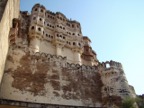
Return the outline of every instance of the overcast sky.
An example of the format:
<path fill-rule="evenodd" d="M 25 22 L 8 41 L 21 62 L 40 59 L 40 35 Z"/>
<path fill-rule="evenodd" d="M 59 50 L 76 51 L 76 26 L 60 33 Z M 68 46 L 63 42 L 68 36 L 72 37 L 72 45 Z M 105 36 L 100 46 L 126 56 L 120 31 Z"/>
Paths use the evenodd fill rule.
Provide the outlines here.
<path fill-rule="evenodd" d="M 22 11 L 26 10 L 30 12 L 33 5 L 37 3 L 39 3 L 43 5 L 49 10 L 56 12 L 58 11 L 63 13 L 67 18 L 79 21 L 81 23 L 82 31 L 82 32 L 84 36 L 88 36 L 91 40 L 92 41 L 91 45 L 94 50 L 95 50 L 97 54 L 97 58 L 101 61 L 99 62 L 112 60 L 117 61 L 122 63 L 126 76 L 130 85 L 133 85 L 137 94 L 143 94 L 144 92 L 144 68 L 143 70 L 144 64 L 144 10 L 144 0 L 21 0 L 21 9 Z"/>

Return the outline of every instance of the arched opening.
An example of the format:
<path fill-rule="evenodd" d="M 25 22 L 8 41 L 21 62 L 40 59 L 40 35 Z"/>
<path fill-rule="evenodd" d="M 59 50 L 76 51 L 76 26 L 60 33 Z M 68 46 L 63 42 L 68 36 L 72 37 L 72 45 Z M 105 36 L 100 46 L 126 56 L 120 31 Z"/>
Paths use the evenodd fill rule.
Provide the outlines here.
<path fill-rule="evenodd" d="M 32 26 L 31 29 L 34 30 L 34 26 Z"/>
<path fill-rule="evenodd" d="M 75 41 L 74 43 L 73 41 L 73 45 L 76 45 Z"/>
<path fill-rule="evenodd" d="M 44 12 L 42 8 L 41 11 L 42 12 Z"/>
<path fill-rule="evenodd" d="M 106 68 L 110 68 L 110 64 L 106 63 Z"/>
<path fill-rule="evenodd" d="M 36 17 L 33 17 L 33 20 L 36 20 Z"/>
<path fill-rule="evenodd" d="M 36 7 L 35 11 L 39 10 L 37 9 Z"/>
<path fill-rule="evenodd" d="M 38 19 L 41 21 L 42 21 L 42 18 Z"/>
<path fill-rule="evenodd" d="M 72 25 L 72 28 L 74 28 L 74 25 Z"/>
<path fill-rule="evenodd" d="M 38 28 L 39 31 L 41 31 L 41 28 Z"/>

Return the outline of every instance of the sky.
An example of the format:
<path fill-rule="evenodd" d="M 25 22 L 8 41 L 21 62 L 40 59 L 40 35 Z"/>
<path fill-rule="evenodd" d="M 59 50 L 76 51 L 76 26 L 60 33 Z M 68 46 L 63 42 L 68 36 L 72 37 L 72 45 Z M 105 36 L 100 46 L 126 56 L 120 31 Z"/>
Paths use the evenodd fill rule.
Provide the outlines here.
<path fill-rule="evenodd" d="M 45 6 L 47 10 L 49 10 L 53 12 L 60 12 L 64 14 L 67 18 L 74 20 L 76 20 L 81 23 L 82 31 L 83 36 L 87 36 L 91 39 L 92 43 L 91 44 L 92 48 L 96 51 L 98 60 L 101 62 L 104 61 L 109 61 L 111 60 L 121 62 L 129 84 L 133 86 L 134 86 L 135 90 L 138 95 L 143 94 L 144 94 L 144 68 L 143 70 L 144 64 L 144 10 L 144 0 L 21 0 L 20 7 L 22 12 L 23 11 L 27 11 L 31 12 L 31 8 L 35 5 L 33 4 L 39 3 Z"/>

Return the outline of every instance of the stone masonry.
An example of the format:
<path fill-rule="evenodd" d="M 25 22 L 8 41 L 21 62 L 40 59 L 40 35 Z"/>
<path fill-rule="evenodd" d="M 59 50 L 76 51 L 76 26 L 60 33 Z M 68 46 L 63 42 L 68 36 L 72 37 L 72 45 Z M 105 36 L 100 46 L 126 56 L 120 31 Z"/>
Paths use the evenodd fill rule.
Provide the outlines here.
<path fill-rule="evenodd" d="M 69 20 L 65 15 L 60 12 L 53 13 L 40 4 L 34 5 L 30 14 L 27 12 L 20 12 L 19 18 L 12 17 L 12 25 L 4 26 L 2 32 L 8 28 L 9 32 L 6 32 L 7 37 L 5 46 L 9 47 L 4 73 L 0 90 L 0 103 L 3 104 L 11 105 L 34 108 L 83 108 L 94 107 L 100 108 L 109 107 L 109 104 L 114 107 L 120 107 L 122 100 L 126 97 L 136 97 L 133 89 L 129 85 L 124 73 L 121 63 L 113 61 L 99 62 L 97 58 L 97 55 L 90 45 L 91 40 L 87 36 L 83 36 L 81 29 L 80 22 L 73 20 Z M 12 2 L 18 6 L 19 4 Z M 0 23 L 1 28 L 2 23 Z M 0 48 L 3 50 L 3 47 Z"/>

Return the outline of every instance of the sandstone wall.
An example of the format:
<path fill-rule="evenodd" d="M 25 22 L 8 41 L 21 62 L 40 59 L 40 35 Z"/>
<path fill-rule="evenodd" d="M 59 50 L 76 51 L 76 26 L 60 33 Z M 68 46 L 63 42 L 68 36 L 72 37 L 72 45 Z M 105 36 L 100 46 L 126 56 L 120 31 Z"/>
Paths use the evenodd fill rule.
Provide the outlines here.
<path fill-rule="evenodd" d="M 8 44 L 8 38 L 10 29 L 12 26 L 12 22 L 13 18 L 18 18 L 19 14 L 19 5 L 20 1 L 18 0 L 1 0 L 0 3 L 0 7 L 1 5 L 0 10 L 1 10 L 0 13 L 1 11 L 0 18 L 0 83 L 2 78 L 5 65 L 5 63 L 7 55 L 9 45 Z"/>
<path fill-rule="evenodd" d="M 57 56 L 44 53 L 33 53 L 28 51 L 30 50 L 26 47 L 16 46 L 11 46 L 8 57 L 6 65 L 5 72 L 3 79 L 3 81 L 0 92 L 0 98 L 3 99 L 7 99 L 21 101 L 38 103 L 53 104 L 65 105 L 78 106 L 93 106 L 91 107 L 100 106 L 101 104 L 101 89 L 103 85 L 102 84 L 100 76 L 96 68 L 97 67 L 92 67 L 83 65 L 81 66 L 77 64 L 71 64 L 67 63 L 67 61 L 66 57 Z"/>
<path fill-rule="evenodd" d="M 134 97 L 137 95 L 133 92 L 132 92 L 131 88 L 130 88 L 123 69 L 121 63 L 113 61 L 106 61 L 108 62 L 104 62 L 99 65 L 99 70 L 101 74 L 101 78 L 104 85 L 102 88 L 102 96 L 104 104 L 107 104 L 109 102 L 109 98 L 111 97 L 111 99 L 115 105 L 120 106 L 122 99 L 129 97 L 135 98 Z M 106 101 L 107 103 L 105 103 Z"/>

